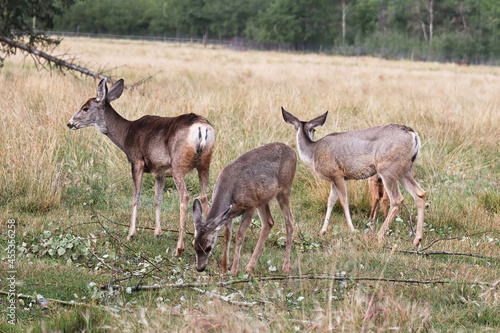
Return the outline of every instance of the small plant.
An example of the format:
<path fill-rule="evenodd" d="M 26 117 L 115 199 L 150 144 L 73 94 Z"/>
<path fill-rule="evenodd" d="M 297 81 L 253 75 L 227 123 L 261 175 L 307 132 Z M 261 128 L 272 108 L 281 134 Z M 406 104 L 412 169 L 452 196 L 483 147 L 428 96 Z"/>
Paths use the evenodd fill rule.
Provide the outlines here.
<path fill-rule="evenodd" d="M 478 200 L 479 202 L 488 212 L 496 214 L 500 212 L 500 192 L 497 190 L 493 189 L 489 189 L 485 191 L 484 191 L 479 195 Z"/>

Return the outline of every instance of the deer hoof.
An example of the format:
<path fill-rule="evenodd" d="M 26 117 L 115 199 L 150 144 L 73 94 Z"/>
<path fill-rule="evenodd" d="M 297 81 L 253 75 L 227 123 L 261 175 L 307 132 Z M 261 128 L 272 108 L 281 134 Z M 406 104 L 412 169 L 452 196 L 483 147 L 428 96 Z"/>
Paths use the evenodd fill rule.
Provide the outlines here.
<path fill-rule="evenodd" d="M 154 236 L 155 237 L 160 237 L 163 233 L 163 231 L 161 230 L 159 231 L 155 231 Z"/>
<path fill-rule="evenodd" d="M 239 271 L 240 270 L 236 267 L 235 269 L 234 266 L 231 270 L 231 275 L 236 276 L 238 275 Z"/>
<path fill-rule="evenodd" d="M 385 238 L 386 237 L 382 234 L 378 233 L 377 236 L 378 243 L 380 243 L 384 242 Z"/>
<path fill-rule="evenodd" d="M 417 237 L 419 236 L 415 237 L 414 242 L 413 240 L 413 245 L 415 246 L 419 246 L 419 245 L 421 241 L 421 237 Z"/>
<path fill-rule="evenodd" d="M 183 250 L 185 249 L 181 248 L 177 248 L 176 251 L 175 256 L 177 257 L 181 257 L 183 253 Z"/>
<path fill-rule="evenodd" d="M 289 274 L 289 272 L 291 268 L 291 266 L 289 262 L 288 264 L 284 264 L 283 269 L 283 273 L 285 274 Z"/>
<path fill-rule="evenodd" d="M 134 234 L 129 234 L 127 237 L 127 241 L 128 241 L 132 240 L 135 236 L 135 232 Z"/>
<path fill-rule="evenodd" d="M 247 273 L 251 273 L 255 268 L 255 267 L 254 265 L 250 266 L 252 265 L 247 265 L 245 269 L 245 270 Z"/>
<path fill-rule="evenodd" d="M 320 235 L 323 236 L 326 234 L 326 230 L 321 229 L 323 230 L 320 231 Z"/>

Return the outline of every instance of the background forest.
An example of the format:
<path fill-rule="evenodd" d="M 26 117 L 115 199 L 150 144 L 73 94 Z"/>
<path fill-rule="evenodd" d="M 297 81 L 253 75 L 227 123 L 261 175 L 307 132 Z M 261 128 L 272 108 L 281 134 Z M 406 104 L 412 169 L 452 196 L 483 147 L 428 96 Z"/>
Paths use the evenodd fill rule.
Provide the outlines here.
<path fill-rule="evenodd" d="M 247 42 L 268 42 L 288 44 L 291 49 L 309 51 L 323 50 L 338 53 L 357 53 L 379 55 L 392 58 L 409 57 L 423 60 L 427 59 L 476 63 L 492 63 L 500 58 L 500 1 L 495 0 L 328 0 L 114 0 L 88 0 L 76 2 L 54 20 L 54 30 L 71 32 L 191 38 L 228 39 L 242 36 Z"/>

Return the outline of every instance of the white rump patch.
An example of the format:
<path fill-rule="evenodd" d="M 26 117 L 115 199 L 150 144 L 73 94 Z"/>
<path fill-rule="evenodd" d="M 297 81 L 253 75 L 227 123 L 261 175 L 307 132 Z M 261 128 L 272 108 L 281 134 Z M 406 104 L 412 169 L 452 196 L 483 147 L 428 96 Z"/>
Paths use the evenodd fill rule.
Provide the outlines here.
<path fill-rule="evenodd" d="M 195 123 L 189 128 L 189 132 L 187 140 L 193 148 L 197 151 L 203 151 L 207 145 L 213 144 L 215 140 L 215 132 L 211 126 L 204 124 Z"/>

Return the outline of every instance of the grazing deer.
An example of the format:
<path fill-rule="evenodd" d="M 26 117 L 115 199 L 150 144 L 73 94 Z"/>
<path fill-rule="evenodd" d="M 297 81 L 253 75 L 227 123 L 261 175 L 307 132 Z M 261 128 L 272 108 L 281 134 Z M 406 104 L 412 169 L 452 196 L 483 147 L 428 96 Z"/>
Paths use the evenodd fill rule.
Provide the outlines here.
<path fill-rule="evenodd" d="M 193 246 L 195 250 L 197 270 L 201 272 L 206 268 L 209 255 L 215 245 L 218 233 L 222 226 L 226 223 L 226 228 L 224 237 L 225 243 L 222 265 L 222 274 L 227 273 L 228 269 L 229 252 L 232 230 L 233 218 L 242 215 L 241 224 L 237 233 L 234 259 L 230 274 L 237 275 L 239 270 L 239 260 L 241 247 L 256 208 L 261 221 L 262 227 L 258 242 L 249 263 L 246 267 L 246 272 L 251 272 L 254 268 L 274 223 L 270 210 L 269 203 L 273 198 L 277 199 L 284 218 L 286 230 L 286 249 L 283 271 L 286 275 L 290 269 L 290 258 L 293 230 L 293 219 L 290 207 L 290 195 L 296 168 L 297 158 L 295 151 L 283 143 L 270 143 L 245 153 L 223 169 L 216 182 L 213 194 L 211 207 L 204 223 L 203 221 L 200 202 L 196 199 L 193 205 L 193 215 L 195 231 Z"/>
<path fill-rule="evenodd" d="M 126 154 L 128 160 L 131 165 L 133 184 L 133 208 L 129 234 L 127 241 L 136 235 L 136 217 L 142 187 L 143 173 L 152 173 L 155 177 L 155 208 L 156 214 L 154 235 L 159 237 L 162 233 L 160 222 L 161 206 L 166 177 L 173 177 L 175 184 L 180 196 L 180 219 L 179 238 L 175 255 L 180 256 L 184 250 L 183 239 L 184 227 L 189 196 L 185 183 L 185 175 L 193 169 L 197 168 L 201 189 L 201 201 L 204 211 L 208 213 L 207 189 L 209 177 L 209 169 L 215 141 L 215 130 L 206 118 L 192 113 L 174 117 L 162 117 L 148 115 L 134 121 L 127 120 L 120 116 L 113 108 L 110 103 L 120 97 L 123 91 L 124 83 L 123 79 L 118 80 L 108 91 L 105 78 L 99 84 L 97 90 L 97 97 L 89 99 L 66 125 L 72 130 L 94 125 Z"/>
<path fill-rule="evenodd" d="M 324 224 L 320 232 L 321 236 L 326 233 L 332 209 L 338 197 L 339 198 L 350 229 L 355 231 L 349 212 L 347 194 L 346 180 L 368 178 L 377 173 L 381 179 L 390 199 L 390 209 L 382 226 L 377 235 L 379 240 L 383 239 L 386 231 L 395 217 L 404 199 L 399 189 L 398 180 L 412 196 L 417 204 L 417 231 L 413 243 L 416 247 L 421 241 L 423 233 L 423 224 L 425 204 L 425 193 L 411 175 L 411 169 L 421 147 L 421 142 L 418 134 L 408 127 L 400 125 L 387 125 L 339 133 L 332 133 L 314 142 L 315 128 L 324 125 L 328 112 L 307 122 L 301 121 L 281 107 L 285 122 L 294 126 L 297 131 L 297 148 L 302 161 L 322 178 L 332 182 Z"/>
<path fill-rule="evenodd" d="M 368 179 L 369 188 L 372 201 L 372 206 L 370 216 L 369 218 L 375 222 L 379 206 L 380 200 L 382 200 L 382 205 L 384 213 L 384 216 L 386 219 L 388 212 L 389 199 L 383 185 L 382 178 L 376 174 Z"/>

